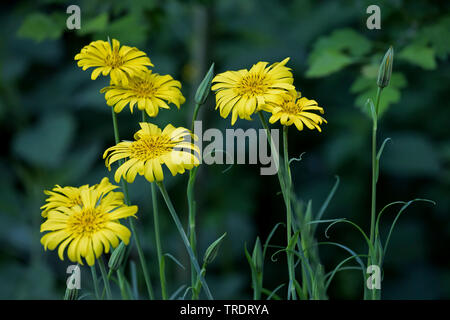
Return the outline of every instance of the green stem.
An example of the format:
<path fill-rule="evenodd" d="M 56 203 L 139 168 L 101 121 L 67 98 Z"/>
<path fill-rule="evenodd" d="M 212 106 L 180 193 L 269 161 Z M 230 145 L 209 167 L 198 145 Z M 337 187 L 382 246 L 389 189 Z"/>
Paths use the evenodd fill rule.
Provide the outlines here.
<path fill-rule="evenodd" d="M 155 237 L 159 267 L 159 272 L 161 285 L 162 299 L 166 301 L 168 297 L 167 294 L 166 284 L 165 269 L 165 264 L 162 252 L 160 233 L 159 218 L 159 214 L 157 202 L 157 198 L 155 184 L 151 182 L 151 191 L 153 207 L 153 213 L 155 233 Z"/>
<path fill-rule="evenodd" d="M 155 234 L 155 238 L 157 253 L 158 260 L 161 289 L 162 299 L 166 301 L 168 297 L 167 295 L 164 259 L 162 253 L 160 230 L 159 217 L 156 191 L 154 183 L 150 183 L 151 187 L 152 207 L 153 211 L 153 215 Z M 144 109 L 142 112 L 142 122 L 148 122 L 148 116 Z"/>
<path fill-rule="evenodd" d="M 375 117 L 373 117 L 372 138 L 372 176 L 371 199 L 371 213 L 370 236 L 370 242 L 372 245 L 373 250 L 369 249 L 368 265 L 376 264 L 376 237 L 375 233 L 376 213 L 376 191 L 377 177 L 379 169 L 378 167 L 377 152 L 377 122 L 379 111 L 379 105 L 382 88 L 378 87 L 376 98 L 375 111 Z M 377 289 L 371 289 L 371 300 L 375 300 L 377 296 Z"/>
<path fill-rule="evenodd" d="M 96 272 L 95 265 L 94 265 L 89 268 L 91 268 L 91 272 L 93 280 L 94 287 L 94 291 L 96 299 L 99 300 L 100 297 L 99 292 L 98 284 L 98 280 Z"/>
<path fill-rule="evenodd" d="M 285 186 L 287 191 L 285 196 L 286 200 L 286 213 L 287 227 L 286 225 L 287 233 L 287 243 L 289 244 L 291 240 L 292 234 L 292 213 L 290 197 L 291 189 L 292 182 L 290 169 L 289 165 L 288 146 L 288 127 L 283 125 L 283 154 L 285 171 Z M 294 260 L 293 253 L 288 251 L 287 254 L 287 258 L 289 277 L 290 283 L 294 284 L 295 277 Z M 296 293 L 294 285 L 291 285 L 291 291 L 292 299 L 296 300 Z"/>
<path fill-rule="evenodd" d="M 98 264 L 100 269 L 104 284 L 106 292 L 107 299 L 111 301 L 112 297 L 109 280 L 105 267 L 103 257 L 100 257 L 100 259 L 98 259 Z"/>
<path fill-rule="evenodd" d="M 194 167 L 193 169 L 189 171 L 189 178 L 187 188 L 188 211 L 189 231 L 189 240 L 194 256 L 197 257 L 197 252 L 196 229 L 196 204 L 194 196 L 194 190 L 196 178 L 198 167 Z M 191 132 L 194 133 L 195 126 L 195 122 L 197 118 L 199 110 L 201 105 L 196 102 L 194 109 L 191 126 Z M 194 289 L 198 281 L 195 268 L 191 262 L 191 285 Z M 192 298 L 194 299 L 195 292 L 193 292 Z M 197 297 L 198 299 L 198 292 Z"/>
<path fill-rule="evenodd" d="M 162 194 L 171 215 L 188 252 L 191 262 L 194 266 L 194 267 L 197 272 L 197 276 L 199 277 L 208 299 L 213 300 L 213 298 L 208 286 L 204 278 L 201 273 L 201 269 L 200 268 L 197 260 L 193 252 L 186 234 L 182 226 L 177 214 L 175 210 L 165 187 L 162 182 L 156 182 Z"/>
<path fill-rule="evenodd" d="M 198 300 L 200 291 L 201 289 L 201 283 L 199 278 L 197 276 L 197 280 L 194 286 L 193 287 L 193 291 L 192 289 L 193 294 L 192 296 L 192 300 Z M 206 265 L 205 262 L 202 266 L 201 273 L 204 278 L 206 271 Z"/>
<path fill-rule="evenodd" d="M 149 297 L 152 301 L 154 299 L 154 295 L 150 277 L 149 275 L 147 266 L 145 258 L 140 242 L 134 222 L 132 218 L 128 218 L 128 222 L 129 222 L 138 253 L 141 266 L 143 270 L 144 278 L 146 285 Z M 113 108 L 111 108 L 112 112 L 112 116 L 114 131 L 115 141 L 117 145 L 120 141 L 117 120 L 117 116 Z M 128 185 L 124 179 L 121 180 L 122 187 L 124 191 L 125 201 L 128 206 L 130 203 L 128 192 Z M 123 160 L 119 160 L 119 166 L 123 164 Z"/>

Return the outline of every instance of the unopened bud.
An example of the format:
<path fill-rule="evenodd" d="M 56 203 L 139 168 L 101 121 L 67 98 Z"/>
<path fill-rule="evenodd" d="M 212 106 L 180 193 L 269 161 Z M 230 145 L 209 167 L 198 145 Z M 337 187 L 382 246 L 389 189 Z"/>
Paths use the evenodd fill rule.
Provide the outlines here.
<path fill-rule="evenodd" d="M 211 82 L 213 78 L 214 74 L 214 64 L 213 62 L 209 70 L 200 84 L 196 92 L 195 96 L 195 100 L 196 104 L 200 105 L 204 104 L 207 98 L 210 91 L 211 86 Z"/>
<path fill-rule="evenodd" d="M 108 263 L 108 267 L 112 270 L 115 271 L 119 269 L 122 264 L 124 256 L 126 251 L 126 247 L 125 242 L 121 241 L 118 247 L 116 247 L 112 253 Z"/>
<path fill-rule="evenodd" d="M 386 53 L 382 61 L 379 69 L 377 83 L 378 87 L 383 88 L 388 86 L 391 77 L 393 64 L 394 52 L 393 47 L 391 46 Z"/>
<path fill-rule="evenodd" d="M 226 233 L 224 233 L 224 234 L 210 245 L 205 252 L 203 261 L 205 265 L 210 264 L 216 257 L 218 253 L 219 248 L 222 241 L 226 235 Z"/>

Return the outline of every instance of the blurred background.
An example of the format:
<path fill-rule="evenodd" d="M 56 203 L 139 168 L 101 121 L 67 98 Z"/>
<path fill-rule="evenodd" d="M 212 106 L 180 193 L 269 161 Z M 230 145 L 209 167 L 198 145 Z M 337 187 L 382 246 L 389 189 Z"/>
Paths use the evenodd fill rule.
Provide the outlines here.
<path fill-rule="evenodd" d="M 246 68 L 259 61 L 277 62 L 289 56 L 297 88 L 307 97 L 318 101 L 328 121 L 321 132 L 290 130 L 290 153 L 293 158 L 304 152 L 302 162 L 292 162 L 295 193 L 304 201 L 312 200 L 313 211 L 317 212 L 339 175 L 341 183 L 323 218 L 349 218 L 368 231 L 370 218 L 371 122 L 363 105 L 367 98 L 375 96 L 378 65 L 390 44 L 395 48 L 394 72 L 390 86 L 384 90 L 381 99 L 383 114 L 379 124 L 379 141 L 391 138 L 384 151 L 378 188 L 378 209 L 392 201 L 425 198 L 436 201 L 436 206 L 421 203 L 413 204 L 399 220 L 386 256 L 382 295 L 386 299 L 450 299 L 450 261 L 448 246 L 450 238 L 450 158 L 449 103 L 450 3 L 446 1 L 376 1 L 381 10 L 381 30 L 368 30 L 366 9 L 374 1 L 309 1 L 217 0 L 67 1 L 48 0 L 2 3 L 0 13 L 0 129 L 3 143 L 0 154 L 0 299 L 61 299 L 64 294 L 68 261 L 59 261 L 56 252 L 44 251 L 39 241 L 40 207 L 44 202 L 43 190 L 52 188 L 55 184 L 76 186 L 98 183 L 103 176 L 110 176 L 101 157 L 104 150 L 114 143 L 110 109 L 99 90 L 107 84 L 107 78 L 90 81 L 90 72 L 83 72 L 73 59 L 83 46 L 99 39 L 116 38 L 123 44 L 137 47 L 147 53 L 155 65 L 154 72 L 171 75 L 182 82 L 187 101 L 180 109 L 162 110 L 154 123 L 161 125 L 189 126 L 193 110 L 193 94 L 209 65 L 215 61 L 216 73 Z M 228 233 L 218 256 L 207 271 L 207 280 L 216 298 L 248 299 L 252 297 L 249 267 L 244 254 L 245 244 L 251 250 L 257 235 L 264 241 L 276 223 L 284 221 L 285 211 L 276 176 L 259 176 L 259 165 L 235 165 L 225 172 L 226 164 L 200 167 L 196 188 L 199 246 L 200 258 L 207 246 L 224 232 Z M 140 207 L 138 225 L 155 288 L 158 288 L 156 252 L 153 239 L 149 184 L 141 177 L 130 187 L 131 201 Z M 167 269 L 170 292 L 189 282 L 189 263 L 182 243 L 160 198 L 163 250 L 175 256 L 186 266 L 186 271 L 168 260 Z M 344 271 L 337 274 L 330 288 L 329 298 L 362 299 L 363 282 L 359 271 Z M 182 220 L 187 223 L 187 203 L 185 192 L 188 174 L 166 178 L 166 184 Z M 366 251 L 362 237 L 343 223 L 330 231 L 330 241 L 342 242 L 360 254 Z M 284 256 L 274 263 L 268 256 L 265 267 L 264 287 L 271 290 L 288 279 Z M 219 117 L 212 94 L 200 113 L 204 128 L 230 128 L 230 120 Z M 131 139 L 141 115 L 132 115 L 126 109 L 118 116 L 121 139 Z M 347 255 L 340 248 L 321 246 L 321 258 L 328 272 Z M 75 3 L 81 8 L 81 30 L 68 30 L 66 8 Z M 82 267 L 82 294 L 92 289 L 89 268 Z M 261 127 L 256 118 L 252 121 L 237 120 L 235 128 Z M 397 211 L 392 208 L 382 222 L 384 236 Z M 273 245 L 282 245 L 285 238 L 281 227 L 273 238 Z M 319 228 L 318 241 L 326 241 L 323 228 Z M 140 292 L 145 294 L 144 282 L 140 274 Z M 130 259 L 139 262 L 134 249 Z"/>

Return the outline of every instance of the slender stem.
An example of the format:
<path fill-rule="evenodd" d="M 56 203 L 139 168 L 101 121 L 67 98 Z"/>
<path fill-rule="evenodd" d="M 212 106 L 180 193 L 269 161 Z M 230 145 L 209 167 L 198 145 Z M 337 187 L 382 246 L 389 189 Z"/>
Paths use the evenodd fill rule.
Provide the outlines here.
<path fill-rule="evenodd" d="M 98 280 L 96 272 L 95 265 L 94 265 L 90 267 L 93 280 L 94 287 L 94 291 L 96 299 L 99 300 L 100 297 L 99 292 L 98 284 Z"/>
<path fill-rule="evenodd" d="M 167 295 L 164 259 L 162 253 L 161 241 L 160 234 L 159 213 L 158 208 L 156 191 L 154 183 L 150 183 L 151 187 L 152 207 L 153 211 L 153 215 L 155 234 L 155 239 L 157 251 L 161 288 L 162 299 L 166 301 L 168 297 Z M 148 115 L 144 109 L 142 112 L 142 122 L 148 122 Z"/>
<path fill-rule="evenodd" d="M 292 182 L 290 169 L 289 165 L 288 146 L 288 127 L 283 125 L 283 154 L 285 171 L 285 184 L 287 192 L 285 197 L 286 199 L 286 216 L 287 224 L 286 228 L 287 232 L 287 243 L 289 244 L 291 240 L 292 234 L 292 211 L 290 198 L 291 194 L 291 188 Z M 287 261 L 288 265 L 289 279 L 293 285 L 295 278 L 294 257 L 292 252 L 288 251 L 287 254 Z M 291 285 L 291 291 L 292 299 L 296 300 L 296 295 L 295 286 Z"/>
<path fill-rule="evenodd" d="M 378 167 L 377 152 L 377 122 L 379 110 L 379 105 L 382 88 L 378 87 L 376 98 L 375 111 L 376 115 L 373 119 L 372 138 L 372 177 L 371 200 L 371 214 L 370 237 L 370 241 L 372 245 L 373 250 L 369 249 L 368 265 L 376 264 L 376 237 L 375 232 L 376 210 L 376 191 L 377 177 L 379 169 Z M 377 297 L 377 289 L 371 289 L 371 297 L 374 301 Z"/>
<path fill-rule="evenodd" d="M 100 269 L 104 284 L 106 292 L 107 299 L 111 301 L 112 297 L 109 280 L 105 267 L 103 257 L 100 257 L 98 260 L 99 263 L 98 264 Z"/>
<path fill-rule="evenodd" d="M 197 280 L 192 290 L 193 294 L 192 296 L 192 300 L 198 300 L 200 291 L 201 289 L 201 283 L 199 278 L 197 276 Z M 205 262 L 202 266 L 201 273 L 204 278 L 206 271 L 206 265 Z"/>
<path fill-rule="evenodd" d="M 157 184 L 165 201 L 171 215 L 188 252 L 189 256 L 194 267 L 197 272 L 197 276 L 199 277 L 208 299 L 213 300 L 213 298 L 208 286 L 204 278 L 201 273 L 201 269 L 200 268 L 197 260 L 193 252 L 186 234 L 182 226 L 177 214 L 175 210 L 168 194 L 163 183 L 158 181 Z"/>
<path fill-rule="evenodd" d="M 189 178 L 187 188 L 188 211 L 189 231 L 189 240 L 194 256 L 197 257 L 197 250 L 196 227 L 196 204 L 194 196 L 194 190 L 196 178 L 198 167 L 194 167 L 193 169 L 189 171 Z M 191 132 L 194 133 L 195 126 L 195 122 L 197 118 L 199 110 L 201 105 L 196 102 L 194 109 L 191 126 Z M 194 266 L 191 262 L 191 284 L 192 288 L 195 288 L 198 281 L 197 274 Z M 195 292 L 193 290 L 192 299 L 194 299 Z M 198 300 L 198 292 L 196 295 Z"/>
<path fill-rule="evenodd" d="M 132 218 L 128 218 L 128 220 L 135 242 L 144 276 L 144 278 L 146 285 L 149 297 L 152 301 L 154 299 L 154 295 L 150 277 L 148 271 L 147 265 L 145 259 L 145 258 L 140 242 L 134 222 Z M 117 145 L 120 141 L 117 120 L 117 116 L 113 108 L 111 108 L 112 112 L 112 116 L 114 131 L 115 141 Z M 125 180 L 121 178 L 122 187 L 124 191 L 125 201 L 128 206 L 130 203 L 128 192 L 128 186 Z M 118 165 L 122 165 L 123 161 L 124 160 L 120 160 Z"/>
<path fill-rule="evenodd" d="M 167 295 L 166 283 L 165 270 L 165 264 L 162 252 L 160 233 L 159 218 L 159 214 L 157 202 L 157 198 L 155 184 L 151 182 L 151 191 L 153 207 L 153 214 L 155 233 L 155 237 L 159 267 L 159 271 L 161 287 L 162 297 L 163 300 L 167 300 L 168 296 Z"/>

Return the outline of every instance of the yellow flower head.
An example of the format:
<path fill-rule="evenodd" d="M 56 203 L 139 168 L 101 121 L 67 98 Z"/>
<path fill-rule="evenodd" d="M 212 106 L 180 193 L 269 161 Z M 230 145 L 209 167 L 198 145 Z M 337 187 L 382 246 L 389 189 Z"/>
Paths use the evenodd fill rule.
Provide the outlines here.
<path fill-rule="evenodd" d="M 94 41 L 82 48 L 81 52 L 76 55 L 74 59 L 78 60 L 78 66 L 85 70 L 91 67 L 95 67 L 90 79 L 95 80 L 101 72 L 103 76 L 110 74 L 112 83 L 117 84 L 121 83 L 128 84 L 128 77 L 132 76 L 137 72 L 146 70 L 148 66 L 153 66 L 150 60 L 145 53 L 134 47 L 124 46 L 120 46 L 119 40 L 113 39 L 112 41 L 112 45 L 107 41 L 98 40 Z"/>
<path fill-rule="evenodd" d="M 116 182 L 119 182 L 122 176 L 129 183 L 133 182 L 137 174 L 144 175 L 147 180 L 151 182 L 155 181 L 162 181 L 164 178 L 161 164 L 165 164 L 174 177 L 178 173 L 182 174 L 186 169 L 190 170 L 195 166 L 199 165 L 199 160 L 192 150 L 200 154 L 200 152 L 197 146 L 190 142 L 185 140 L 186 137 L 198 138 L 187 129 L 182 127 L 175 128 L 170 123 L 162 130 L 155 125 L 150 123 L 143 122 L 139 124 L 141 128 L 134 136 L 135 141 L 124 141 L 119 143 L 115 146 L 109 148 L 103 153 L 103 158 L 106 158 L 105 163 L 109 170 L 111 169 L 111 164 L 121 159 L 127 158 L 129 159 L 117 169 L 114 177 Z"/>
<path fill-rule="evenodd" d="M 280 120 L 281 124 L 287 126 L 294 124 L 299 131 L 304 129 L 303 123 L 310 129 L 316 129 L 321 132 L 320 126 L 323 122 L 328 123 L 325 119 L 318 115 L 309 111 L 318 110 L 322 115 L 324 112 L 323 108 L 318 106 L 318 103 L 314 100 L 310 100 L 301 96 L 300 92 L 291 89 L 288 94 L 284 95 L 281 101 L 282 102 L 270 104 L 264 107 L 264 110 L 273 113 L 269 120 L 270 124 Z"/>
<path fill-rule="evenodd" d="M 186 101 L 180 90 L 181 86 L 180 82 L 175 80 L 169 75 L 162 76 L 147 69 L 146 71 L 137 73 L 129 79 L 127 84 L 123 83 L 103 88 L 101 92 L 105 92 L 105 98 L 109 106 L 114 106 L 114 112 L 119 113 L 128 104 L 132 113 L 135 104 L 139 110 L 145 110 L 150 117 L 156 117 L 160 108 L 169 109 L 168 103 L 174 103 L 178 108 Z"/>
<path fill-rule="evenodd" d="M 41 226 L 40 232 L 47 232 L 41 239 L 41 243 L 45 249 L 55 250 L 59 245 L 58 254 L 60 259 L 64 260 L 64 252 L 67 247 L 68 258 L 73 262 L 77 262 L 83 264 L 82 258 L 85 259 L 89 266 L 93 265 L 95 261 L 103 252 L 108 253 L 111 246 L 114 248 L 119 244 L 119 238 L 127 245 L 131 234 L 127 227 L 120 224 L 119 219 L 135 215 L 137 211 L 137 206 L 128 206 L 123 203 L 123 194 L 111 191 L 111 187 L 101 189 L 100 184 L 96 188 L 88 187 L 79 188 L 80 203 L 74 206 L 68 206 L 62 205 L 48 211 L 46 220 Z M 106 178 L 104 185 L 110 185 Z"/>
<path fill-rule="evenodd" d="M 101 193 L 106 194 L 118 187 L 110 183 L 108 178 L 103 178 L 100 184 L 95 185 L 90 187 L 88 185 L 84 185 L 78 188 L 69 186 L 63 187 L 57 185 L 51 190 L 44 190 L 44 193 L 50 197 L 45 198 L 46 203 L 39 209 L 42 209 L 42 217 L 46 218 L 49 211 L 56 209 L 61 206 L 71 208 L 77 205 L 82 205 L 81 200 L 81 190 L 87 189 L 91 189 L 93 190 L 98 189 Z M 117 201 L 123 201 L 123 194 L 119 192 L 115 192 L 114 194 L 117 198 Z"/>
<path fill-rule="evenodd" d="M 217 75 L 212 81 L 214 84 L 211 89 L 216 91 L 216 109 L 220 108 L 220 115 L 225 119 L 232 111 L 232 117 L 231 122 L 233 126 L 238 117 L 242 119 L 251 120 L 251 115 L 256 111 L 260 111 L 265 104 L 280 102 L 280 94 L 284 93 L 288 90 L 294 89 L 291 69 L 285 66 L 289 59 L 287 58 L 282 61 L 268 66 L 268 62 L 259 62 L 253 66 L 250 70 L 244 69 L 237 71 L 228 71 Z"/>

